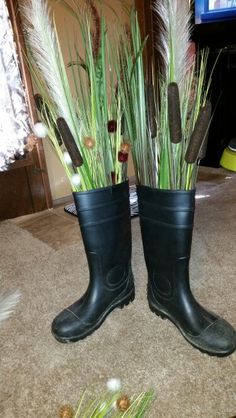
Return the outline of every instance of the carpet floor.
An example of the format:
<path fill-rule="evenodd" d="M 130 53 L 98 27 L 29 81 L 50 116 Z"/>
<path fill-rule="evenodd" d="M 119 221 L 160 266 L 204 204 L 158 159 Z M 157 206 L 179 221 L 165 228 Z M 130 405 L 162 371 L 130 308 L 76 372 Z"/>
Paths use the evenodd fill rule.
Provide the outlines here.
<path fill-rule="evenodd" d="M 22 298 L 11 317 L 2 323 L 0 329 L 0 418 L 57 418 L 60 406 L 65 403 L 75 405 L 86 387 L 89 393 L 104 392 L 108 378 L 119 377 L 123 383 L 125 392 L 131 395 L 153 387 L 156 397 L 149 414 L 149 418 L 230 418 L 236 414 L 236 353 L 224 359 L 208 356 L 191 347 L 172 324 L 157 317 L 149 310 L 146 299 L 146 274 L 140 237 L 139 222 L 137 217 L 132 221 L 133 237 L 133 267 L 136 284 L 136 300 L 123 310 L 115 310 L 97 332 L 81 342 L 67 345 L 60 344 L 52 336 L 50 330 L 51 323 L 56 314 L 75 300 L 75 296 L 83 293 L 87 286 L 88 274 L 85 256 L 81 242 L 56 250 L 33 236 L 10 221 L 0 222 L 0 290 L 20 289 Z M 205 196 L 209 192 L 208 196 L 197 201 L 191 263 L 191 283 L 194 294 L 202 304 L 221 315 L 236 328 L 236 282 L 235 278 L 236 270 L 236 176 L 214 188 L 205 189 Z M 78 229 L 75 225 L 75 235 Z"/>

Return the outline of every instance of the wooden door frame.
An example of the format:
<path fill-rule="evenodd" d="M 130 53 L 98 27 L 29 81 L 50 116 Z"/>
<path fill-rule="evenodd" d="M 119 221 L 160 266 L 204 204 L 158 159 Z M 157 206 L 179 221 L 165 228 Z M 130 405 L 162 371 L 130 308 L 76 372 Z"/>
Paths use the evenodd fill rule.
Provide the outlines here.
<path fill-rule="evenodd" d="M 38 172 L 37 173 L 41 178 L 45 196 L 45 201 L 43 205 L 40 199 L 33 199 L 33 206 L 34 212 L 41 211 L 43 206 L 46 209 L 52 208 L 52 198 L 45 157 L 42 140 L 39 140 L 33 151 L 27 154 L 25 159 L 23 160 L 16 161 L 11 165 L 10 170 L 22 167 L 26 168 L 29 185 L 32 191 L 34 190 L 34 176 L 33 172 Z M 18 55 L 22 79 L 25 87 L 26 96 L 30 118 L 33 124 L 37 119 L 37 114 L 34 102 L 33 86 L 29 70 L 26 64 L 24 56 L 26 51 L 19 9 L 19 5 L 18 0 L 6 0 L 7 5 L 11 22 Z M 33 166 L 33 171 L 32 170 L 32 164 Z"/>

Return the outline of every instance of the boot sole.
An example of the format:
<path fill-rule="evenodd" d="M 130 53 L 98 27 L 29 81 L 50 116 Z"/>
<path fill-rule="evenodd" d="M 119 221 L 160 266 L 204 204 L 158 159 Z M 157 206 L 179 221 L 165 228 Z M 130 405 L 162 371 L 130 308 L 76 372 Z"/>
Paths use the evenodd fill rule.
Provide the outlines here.
<path fill-rule="evenodd" d="M 226 357 L 233 353 L 235 351 L 234 349 L 229 352 L 217 353 L 219 352 L 210 352 L 196 345 L 191 341 L 188 338 L 186 334 L 182 329 L 178 323 L 169 315 L 150 303 L 149 301 L 149 307 L 151 311 L 162 319 L 164 320 L 167 319 L 171 321 L 177 328 L 180 332 L 187 342 L 195 348 L 196 348 L 201 352 L 205 354 L 207 354 L 213 357 Z"/>
<path fill-rule="evenodd" d="M 115 309 L 117 308 L 122 309 L 130 303 L 134 301 L 135 297 L 135 292 L 134 288 L 133 288 L 126 297 L 122 300 L 118 302 L 113 305 L 109 306 L 109 310 L 108 308 L 99 319 L 99 321 L 95 323 L 93 327 L 92 327 L 85 333 L 81 335 L 72 337 L 73 338 L 62 338 L 52 332 L 53 335 L 56 340 L 61 343 L 71 343 L 79 341 L 84 339 L 90 335 L 100 327 L 105 320 L 108 315 Z"/>

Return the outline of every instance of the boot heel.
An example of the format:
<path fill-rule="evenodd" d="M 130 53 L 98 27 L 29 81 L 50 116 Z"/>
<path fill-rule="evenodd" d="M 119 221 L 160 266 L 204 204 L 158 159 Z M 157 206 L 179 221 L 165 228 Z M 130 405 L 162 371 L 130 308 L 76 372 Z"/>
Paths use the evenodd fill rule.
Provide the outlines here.
<path fill-rule="evenodd" d="M 164 313 L 160 311 L 155 307 L 153 306 L 149 303 L 149 306 L 150 310 L 158 316 L 162 318 L 164 320 L 169 318 L 164 314 Z"/>
<path fill-rule="evenodd" d="M 129 303 L 133 302 L 135 298 L 135 293 L 134 288 L 131 293 L 123 300 L 116 306 L 121 309 L 122 309 L 126 306 L 130 304 Z"/>

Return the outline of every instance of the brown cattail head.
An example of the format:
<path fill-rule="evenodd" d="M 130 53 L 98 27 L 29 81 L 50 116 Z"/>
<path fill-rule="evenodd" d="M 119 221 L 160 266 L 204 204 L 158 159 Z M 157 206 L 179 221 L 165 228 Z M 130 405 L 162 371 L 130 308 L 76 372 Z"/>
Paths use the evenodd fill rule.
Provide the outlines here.
<path fill-rule="evenodd" d="M 199 156 L 200 151 L 206 136 L 209 127 L 211 116 L 212 107 L 210 101 L 207 101 L 205 106 L 201 108 L 197 119 L 195 125 L 194 129 L 189 142 L 185 157 L 185 161 L 190 164 L 195 162 Z"/>
<path fill-rule="evenodd" d="M 39 94 L 35 94 L 34 97 L 36 107 L 39 113 L 47 120 L 53 125 L 53 127 L 56 138 L 59 145 L 60 147 L 62 144 L 62 142 L 61 137 L 56 125 L 55 124 L 52 120 L 50 113 L 49 107 L 48 106 L 44 101 L 41 95 Z"/>
<path fill-rule="evenodd" d="M 155 138 L 157 134 L 157 129 L 155 116 L 156 114 L 156 109 L 154 95 L 154 89 L 153 85 L 149 83 L 150 84 L 146 84 L 145 88 L 146 92 L 147 114 L 150 132 L 151 134 L 151 138 Z"/>
<path fill-rule="evenodd" d="M 182 138 L 181 116 L 180 104 L 179 91 L 177 83 L 173 82 L 168 85 L 168 117 L 169 121 L 170 139 L 172 143 L 176 144 L 180 142 Z"/>
<path fill-rule="evenodd" d="M 95 6 L 93 0 L 88 0 L 87 2 L 89 9 L 90 9 L 94 24 L 94 29 L 92 33 L 93 45 L 93 55 L 96 60 L 98 57 L 100 47 L 101 39 L 101 26 L 100 17 L 96 7 Z"/>
<path fill-rule="evenodd" d="M 207 130 L 207 132 L 204 139 L 199 153 L 198 158 L 198 159 L 202 160 L 201 159 L 205 158 L 207 149 L 208 141 L 208 136 L 209 138 L 208 132 Z"/>
<path fill-rule="evenodd" d="M 41 95 L 39 94 L 35 94 L 34 97 L 35 103 L 37 110 L 41 113 L 43 109 L 43 99 Z"/>
<path fill-rule="evenodd" d="M 74 138 L 67 123 L 64 118 L 61 117 L 57 119 L 57 126 L 64 143 L 67 150 L 71 158 L 72 162 L 75 167 L 79 167 L 83 164 L 83 160 L 81 155 Z"/>

